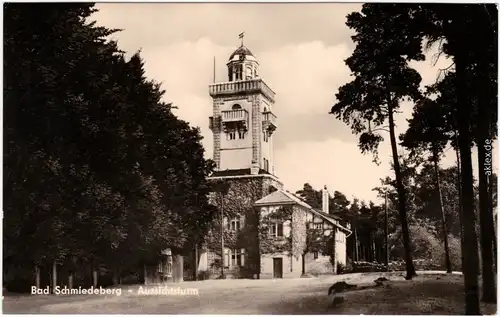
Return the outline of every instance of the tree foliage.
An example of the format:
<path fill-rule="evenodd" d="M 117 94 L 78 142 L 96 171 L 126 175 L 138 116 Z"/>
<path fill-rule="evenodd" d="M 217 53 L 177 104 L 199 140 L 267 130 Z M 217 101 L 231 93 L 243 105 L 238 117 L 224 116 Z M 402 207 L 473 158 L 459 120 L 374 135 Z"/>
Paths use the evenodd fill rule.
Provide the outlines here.
<path fill-rule="evenodd" d="M 115 41 L 109 41 L 107 37 L 117 31 L 98 26 L 88 19 L 95 10 L 92 4 L 10 4 L 5 4 L 5 90 L 5 131 L 4 180 L 5 196 L 4 266 L 46 265 L 55 261 L 62 265 L 77 260 L 111 268 L 115 266 L 132 267 L 141 262 L 153 260 L 162 248 L 171 247 L 181 252 L 194 239 L 202 239 L 205 224 L 211 217 L 207 196 L 209 189 L 205 179 L 214 165 L 205 159 L 199 131 L 176 117 L 162 100 L 164 93 L 159 84 L 146 78 L 142 59 L 138 52 L 127 61 Z"/>

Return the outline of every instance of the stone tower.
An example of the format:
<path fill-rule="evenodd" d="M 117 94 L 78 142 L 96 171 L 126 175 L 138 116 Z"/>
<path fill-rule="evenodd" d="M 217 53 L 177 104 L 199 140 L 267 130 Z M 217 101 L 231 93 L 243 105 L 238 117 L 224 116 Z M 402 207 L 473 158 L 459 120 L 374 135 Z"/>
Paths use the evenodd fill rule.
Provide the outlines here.
<path fill-rule="evenodd" d="M 235 170 L 247 170 L 251 173 L 257 173 L 261 170 L 274 175 L 273 133 L 276 128 L 276 117 L 273 112 L 275 94 L 259 75 L 259 63 L 251 51 L 242 45 L 231 54 L 227 63 L 228 75 L 228 81 L 215 83 L 209 85 L 209 93 L 213 100 L 213 115 L 209 119 L 209 125 L 214 137 L 214 158 L 218 171 Z"/>
<path fill-rule="evenodd" d="M 255 211 L 254 203 L 276 189 L 284 187 L 282 183 L 274 174 L 273 133 L 276 129 L 276 117 L 273 113 L 275 94 L 259 76 L 259 63 L 250 50 L 242 44 L 230 55 L 227 65 L 228 74 L 227 81 L 214 83 L 209 86 L 209 93 L 213 100 L 213 116 L 209 117 L 209 125 L 214 137 L 214 151 L 213 158 L 216 164 L 216 169 L 209 179 L 223 181 L 228 184 L 229 191 L 223 195 L 213 193 L 210 200 L 220 211 L 206 240 L 206 245 L 199 262 L 200 270 L 210 270 L 216 277 L 220 271 L 214 267 L 214 263 L 223 263 L 229 273 L 238 266 L 240 274 L 246 277 L 258 277 L 260 270 L 260 253 L 258 239 L 259 216 Z M 220 236 L 222 230 L 226 237 L 222 242 Z M 221 242 L 225 248 L 221 253 Z M 223 217 L 221 229 L 221 217 Z"/>

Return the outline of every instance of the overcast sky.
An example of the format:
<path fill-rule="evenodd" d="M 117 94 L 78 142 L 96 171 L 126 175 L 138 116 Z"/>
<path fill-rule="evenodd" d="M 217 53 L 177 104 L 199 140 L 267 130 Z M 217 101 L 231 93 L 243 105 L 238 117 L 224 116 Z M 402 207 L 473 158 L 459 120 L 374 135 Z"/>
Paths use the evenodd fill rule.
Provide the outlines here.
<path fill-rule="evenodd" d="M 120 48 L 130 55 L 139 50 L 145 62 L 146 76 L 162 83 L 166 92 L 165 101 L 172 102 L 180 108 L 173 111 L 181 118 L 200 128 L 207 158 L 212 158 L 213 137 L 208 127 L 208 118 L 212 113 L 212 104 L 207 87 L 212 81 L 214 55 L 216 60 L 216 81 L 225 81 L 227 76 L 226 63 L 229 56 L 240 44 L 238 33 L 245 32 L 245 44 L 260 62 L 260 75 L 276 93 L 275 113 L 278 117 L 278 128 L 275 134 L 275 166 L 277 176 L 284 182 L 286 189 L 295 192 L 308 182 L 318 189 L 326 184 L 331 192 L 339 190 L 352 200 L 353 196 L 367 201 L 378 200 L 371 188 L 380 185 L 380 178 L 390 175 L 389 164 L 392 160 L 388 135 L 379 150 L 382 163 L 379 167 L 372 162 L 372 154 L 362 155 L 357 145 L 358 137 L 351 134 L 349 127 L 328 113 L 333 104 L 339 87 L 351 80 L 349 70 L 344 62 L 354 48 L 351 38 L 352 31 L 345 26 L 345 15 L 361 8 L 361 4 L 345 3 L 302 3 L 260 4 L 239 3 L 225 4 L 203 3 L 109 3 L 96 5 L 100 11 L 92 17 L 101 25 L 124 30 L 111 37 L 118 40 Z M 441 57 L 434 66 L 434 51 L 429 51 L 427 61 L 413 64 L 423 77 L 422 86 L 436 82 L 439 69 L 447 67 L 451 62 Z M 396 119 L 398 133 L 403 133 L 407 127 L 406 119 L 412 114 L 412 104 L 405 104 Z M 447 150 L 443 166 L 455 164 L 454 150 Z"/>

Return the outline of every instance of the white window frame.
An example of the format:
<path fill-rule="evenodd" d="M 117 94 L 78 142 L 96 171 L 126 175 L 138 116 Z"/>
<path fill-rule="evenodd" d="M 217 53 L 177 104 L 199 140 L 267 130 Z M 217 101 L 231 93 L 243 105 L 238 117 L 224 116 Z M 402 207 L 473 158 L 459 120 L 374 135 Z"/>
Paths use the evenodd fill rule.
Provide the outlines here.
<path fill-rule="evenodd" d="M 269 234 L 274 237 L 284 237 L 284 226 L 283 222 L 274 222 L 269 225 Z M 280 225 L 281 227 L 281 235 L 279 235 L 279 231 L 278 229 Z"/>
<path fill-rule="evenodd" d="M 241 230 L 241 219 L 238 217 L 236 217 L 232 219 L 228 222 L 229 228 L 229 230 L 232 231 L 239 232 L 237 231 Z"/>
<path fill-rule="evenodd" d="M 242 247 L 242 249 L 234 249 L 228 250 L 227 255 L 228 265 L 227 267 L 231 268 L 238 267 L 242 267 L 244 266 L 245 256 L 245 251 Z M 238 259 L 240 263 L 239 265 L 238 263 Z"/>

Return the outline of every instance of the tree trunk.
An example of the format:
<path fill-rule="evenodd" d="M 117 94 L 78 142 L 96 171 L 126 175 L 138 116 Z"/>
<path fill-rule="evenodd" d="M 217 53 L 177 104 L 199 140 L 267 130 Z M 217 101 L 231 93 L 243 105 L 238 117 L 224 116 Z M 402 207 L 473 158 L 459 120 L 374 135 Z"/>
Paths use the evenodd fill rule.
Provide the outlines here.
<path fill-rule="evenodd" d="M 115 268 L 113 271 L 113 285 L 118 285 L 120 282 L 120 275 L 119 268 Z"/>
<path fill-rule="evenodd" d="M 194 268 L 194 280 L 197 281 L 198 279 L 198 260 L 199 262 L 198 255 L 198 244 L 195 244 L 195 251 L 194 255 L 195 259 Z"/>
<path fill-rule="evenodd" d="M 464 247 L 464 226 L 462 202 L 462 174 L 460 171 L 460 150 L 458 147 L 458 132 L 455 131 L 455 141 L 457 145 L 455 152 L 457 156 L 457 181 L 458 203 L 458 215 L 460 219 L 460 266 L 460 270 L 463 271 L 464 267 L 464 251 L 463 253 Z"/>
<path fill-rule="evenodd" d="M 57 265 L 56 261 L 53 262 L 52 271 L 52 292 L 54 292 L 54 290 L 57 285 Z"/>
<path fill-rule="evenodd" d="M 391 147 L 394 165 L 395 174 L 397 186 L 398 200 L 398 206 L 403 238 L 403 242 L 406 265 L 406 279 L 409 280 L 414 276 L 416 276 L 416 273 L 412 258 L 412 252 L 410 242 L 409 226 L 408 225 L 406 205 L 406 189 L 404 188 L 397 149 L 397 144 L 395 134 L 394 109 L 392 100 L 388 100 L 388 110 L 389 124 Z"/>
<path fill-rule="evenodd" d="M 433 153 L 434 171 L 434 175 L 437 191 L 442 222 L 442 230 L 444 242 L 445 260 L 446 273 L 452 273 L 452 268 L 451 264 L 448 237 L 447 225 L 446 221 L 446 217 L 443 200 L 441 188 L 441 184 L 439 172 L 439 156 L 437 148 L 435 144 L 433 144 Z"/>
<path fill-rule="evenodd" d="M 305 254 L 306 253 L 302 254 L 302 275 L 305 275 Z"/>
<path fill-rule="evenodd" d="M 493 206 L 493 195 L 496 188 L 493 187 L 493 178 L 491 174 L 488 178 L 489 180 L 489 209 L 493 216 L 493 235 L 494 233 L 493 240 L 493 257 L 495 266 L 495 270 L 498 265 L 497 260 L 497 234 L 496 230 L 498 221 L 497 222 L 497 217 L 494 213 Z"/>
<path fill-rule="evenodd" d="M 377 257 L 377 252 L 375 236 L 375 232 L 373 230 L 371 235 L 372 237 L 372 250 L 373 262 L 378 262 Z"/>
<path fill-rule="evenodd" d="M 36 285 L 37 289 L 40 289 L 41 284 L 40 280 L 41 278 L 40 273 L 40 269 L 38 265 L 36 266 L 35 267 L 35 287 Z"/>
<path fill-rule="evenodd" d="M 385 193 L 385 213 L 384 217 L 385 223 L 384 229 L 385 245 L 385 265 L 387 269 L 388 272 L 389 270 L 389 245 L 388 240 L 389 242 L 388 235 L 388 212 L 387 197 L 387 193 Z"/>
<path fill-rule="evenodd" d="M 471 107 L 468 103 L 467 87 L 466 83 L 467 79 L 466 68 L 467 63 L 466 54 L 466 48 L 461 47 L 457 51 L 455 58 L 456 74 L 458 128 L 459 132 L 458 137 L 460 153 L 461 167 L 462 209 L 464 244 L 464 248 L 462 251 L 464 259 L 463 276 L 464 274 L 465 302 L 465 314 L 470 315 L 480 315 L 478 276 L 479 271 L 478 250 L 478 239 L 476 229 L 476 217 L 474 209 L 474 199 L 473 180 L 471 150 L 471 132 L 470 134 Z M 459 34 L 453 34 L 455 37 Z"/>
<path fill-rule="evenodd" d="M 481 45 L 478 50 L 479 56 L 478 69 L 478 73 L 481 78 L 478 82 L 477 90 L 478 108 L 477 127 L 476 136 L 478 156 L 479 182 L 479 206 L 481 253 L 482 277 L 482 298 L 483 302 L 496 303 L 496 295 L 495 278 L 493 268 L 493 242 L 494 236 L 493 217 L 492 210 L 489 209 L 488 177 L 492 172 L 491 166 L 492 152 L 492 144 L 489 133 L 490 121 L 490 102 L 495 98 L 490 91 L 490 83 L 487 50 L 489 43 L 483 43 L 491 37 L 490 27 L 486 26 L 484 29 L 485 33 L 480 38 Z M 483 19 L 489 19 L 486 15 Z"/>
<path fill-rule="evenodd" d="M 484 139 L 480 136 L 478 140 L 479 186 L 479 207 L 480 229 L 482 276 L 482 300 L 491 303 L 496 303 L 496 292 L 493 267 L 493 238 L 494 240 L 493 216 L 489 208 L 488 193 L 488 184 L 487 175 L 485 175 L 485 161 L 486 155 L 484 147 Z"/>
<path fill-rule="evenodd" d="M 367 260 L 368 262 L 372 262 L 372 243 L 371 230 L 368 230 L 367 234 L 368 238 L 367 245 Z"/>
<path fill-rule="evenodd" d="M 459 132 L 455 131 L 455 141 L 457 145 L 456 151 L 457 167 L 457 185 L 458 199 L 458 203 L 460 226 L 460 232 L 461 254 L 461 269 L 459 270 L 463 271 L 464 267 L 464 255 L 463 251 L 465 247 L 464 247 L 463 216 L 462 200 L 461 179 L 461 174 L 460 151 L 458 147 L 458 133 Z"/>
<path fill-rule="evenodd" d="M 92 273 L 93 277 L 93 286 L 96 287 L 97 287 L 98 283 L 98 274 L 97 270 L 94 269 Z"/>
<path fill-rule="evenodd" d="M 355 226 L 354 231 L 354 262 L 359 261 L 359 252 L 358 248 L 359 248 L 358 242 L 358 238 L 357 229 Z"/>
<path fill-rule="evenodd" d="M 147 273 L 147 266 L 145 263 L 143 267 L 144 281 L 144 285 L 147 285 L 148 284 Z"/>
<path fill-rule="evenodd" d="M 73 272 L 69 272 L 68 279 L 68 285 L 69 289 L 72 289 L 73 287 L 74 282 L 73 284 L 74 277 Z"/>

